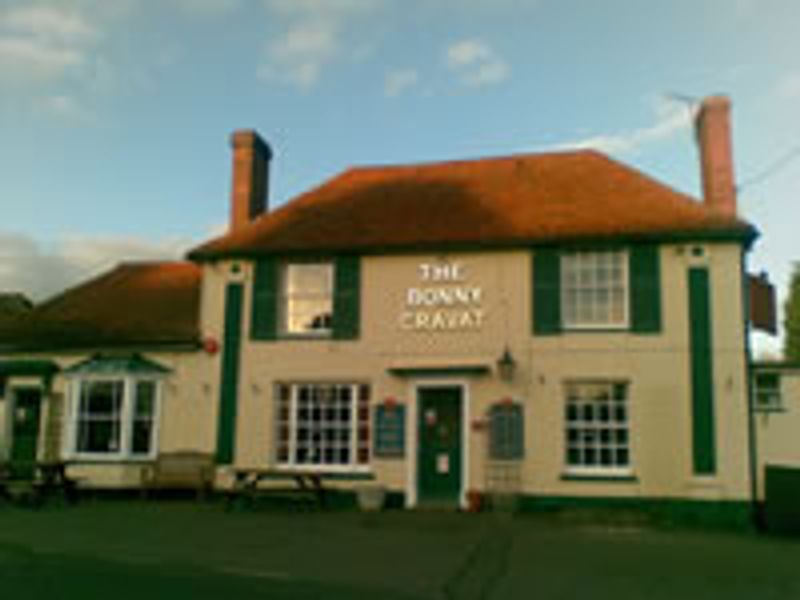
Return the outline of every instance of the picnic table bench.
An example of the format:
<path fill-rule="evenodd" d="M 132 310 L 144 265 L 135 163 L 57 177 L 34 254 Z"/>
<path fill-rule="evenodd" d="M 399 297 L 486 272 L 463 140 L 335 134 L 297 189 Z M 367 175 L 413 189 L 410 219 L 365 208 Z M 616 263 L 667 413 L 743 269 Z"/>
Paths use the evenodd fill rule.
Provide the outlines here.
<path fill-rule="evenodd" d="M 314 508 L 324 508 L 326 503 L 326 489 L 323 482 L 327 475 L 319 472 L 303 470 L 293 470 L 269 468 L 236 468 L 233 472 L 233 485 L 228 495 L 228 506 L 231 507 L 236 501 L 242 501 L 251 506 L 259 496 L 288 500 L 295 506 Z M 259 486 L 263 482 L 282 482 L 293 484 L 289 487 L 283 486 Z"/>
<path fill-rule="evenodd" d="M 68 461 L 36 461 L 28 464 L 10 463 L 0 464 L 0 496 L 13 501 L 24 501 L 39 507 L 47 497 L 58 496 L 73 504 L 77 499 L 77 487 L 79 480 L 67 474 Z"/>

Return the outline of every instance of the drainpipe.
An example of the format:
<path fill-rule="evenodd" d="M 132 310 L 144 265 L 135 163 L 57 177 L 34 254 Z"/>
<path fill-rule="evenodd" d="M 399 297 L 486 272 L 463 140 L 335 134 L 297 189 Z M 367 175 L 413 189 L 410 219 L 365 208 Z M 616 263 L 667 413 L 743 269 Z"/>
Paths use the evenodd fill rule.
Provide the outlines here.
<path fill-rule="evenodd" d="M 749 250 L 750 242 L 742 248 L 741 260 L 742 294 L 745 365 L 746 399 L 747 405 L 748 427 L 749 461 L 751 485 L 751 519 L 756 528 L 761 529 L 762 523 L 758 500 L 758 460 L 757 433 L 754 410 L 752 375 L 752 350 L 750 342 L 750 305 L 747 275 L 747 254 Z"/>

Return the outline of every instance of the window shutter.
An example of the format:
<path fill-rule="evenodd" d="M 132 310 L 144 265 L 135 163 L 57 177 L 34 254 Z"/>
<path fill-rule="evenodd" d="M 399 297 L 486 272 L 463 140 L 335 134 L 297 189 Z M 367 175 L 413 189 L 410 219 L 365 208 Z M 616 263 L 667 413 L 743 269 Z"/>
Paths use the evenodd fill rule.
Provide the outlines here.
<path fill-rule="evenodd" d="M 405 454 L 405 406 L 397 405 L 390 407 L 381 405 L 377 405 L 374 409 L 375 426 L 374 445 L 374 456 L 378 458 L 402 458 Z"/>
<path fill-rule="evenodd" d="M 509 405 L 499 404 L 491 407 L 489 416 L 490 424 L 489 432 L 490 440 L 490 458 L 494 460 L 521 460 L 524 456 L 524 416 L 522 404 L 515 404 Z"/>
<path fill-rule="evenodd" d="M 357 339 L 359 335 L 360 321 L 360 257 L 352 254 L 336 257 L 334 271 L 334 299 L 333 322 L 333 338 L 341 340 Z"/>
<path fill-rule="evenodd" d="M 632 332 L 643 333 L 657 333 L 661 331 L 661 297 L 659 247 L 655 245 L 641 245 L 632 247 L 630 254 L 629 276 L 630 294 L 631 326 Z"/>
<path fill-rule="evenodd" d="M 255 264 L 255 273 L 252 294 L 251 319 L 251 339 L 256 340 L 273 340 L 277 338 L 278 322 L 279 274 L 279 261 L 274 257 L 266 257 L 258 260 Z"/>
<path fill-rule="evenodd" d="M 559 334 L 561 327 L 560 260 L 560 256 L 557 250 L 545 248 L 535 250 L 533 257 L 533 291 L 532 295 L 533 307 L 533 333 L 539 335 L 546 335 Z"/>

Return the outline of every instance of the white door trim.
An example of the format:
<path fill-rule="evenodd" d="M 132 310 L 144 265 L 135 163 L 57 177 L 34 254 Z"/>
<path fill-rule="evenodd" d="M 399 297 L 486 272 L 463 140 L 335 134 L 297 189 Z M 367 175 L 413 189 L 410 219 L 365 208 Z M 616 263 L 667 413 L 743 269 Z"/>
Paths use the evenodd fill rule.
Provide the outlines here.
<path fill-rule="evenodd" d="M 461 483 L 459 497 L 459 506 L 466 509 L 467 503 L 466 493 L 470 486 L 470 440 L 469 436 L 471 419 L 470 410 L 470 388 L 468 380 L 458 379 L 421 379 L 413 379 L 410 383 L 409 397 L 411 398 L 407 432 L 407 447 L 410 454 L 407 459 L 407 474 L 405 501 L 407 509 L 417 507 L 418 499 L 418 483 L 417 479 L 419 454 L 418 450 L 418 427 L 419 393 L 421 389 L 430 388 L 458 388 L 461 393 L 461 426 L 462 430 L 461 441 Z"/>

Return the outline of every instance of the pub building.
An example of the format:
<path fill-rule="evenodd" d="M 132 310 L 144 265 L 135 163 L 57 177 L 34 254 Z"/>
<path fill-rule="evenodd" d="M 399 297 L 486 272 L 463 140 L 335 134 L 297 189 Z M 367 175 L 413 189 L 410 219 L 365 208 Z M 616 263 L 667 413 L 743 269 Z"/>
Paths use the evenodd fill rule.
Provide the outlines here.
<path fill-rule="evenodd" d="M 0 341 L 8 455 L 13 454 L 14 398 L 32 403 L 39 425 L 33 452 L 61 457 L 86 486 L 136 487 L 141 464 L 167 452 L 190 448 L 214 455 L 217 488 L 232 486 L 234 472 L 311 473 L 344 490 L 367 484 L 384 489 L 395 506 L 465 508 L 477 495 L 514 494 L 523 506 L 576 505 L 606 501 L 745 517 L 754 494 L 743 272 L 756 229 L 737 216 L 727 97 L 705 99 L 696 120 L 703 189 L 700 201 L 598 152 L 583 150 L 422 164 L 352 168 L 270 211 L 267 196 L 272 149 L 253 130 L 232 135 L 233 177 L 229 231 L 189 252 L 186 263 L 126 265 L 51 300 Z"/>

